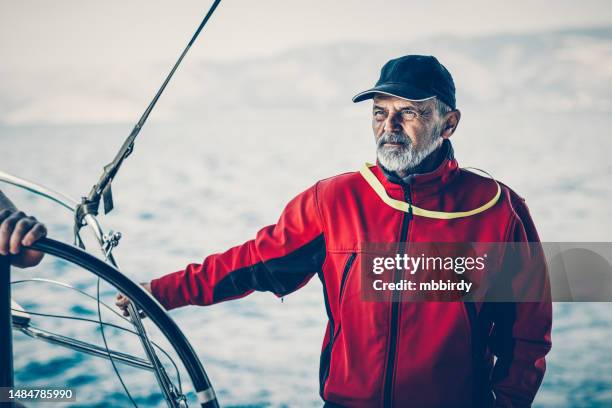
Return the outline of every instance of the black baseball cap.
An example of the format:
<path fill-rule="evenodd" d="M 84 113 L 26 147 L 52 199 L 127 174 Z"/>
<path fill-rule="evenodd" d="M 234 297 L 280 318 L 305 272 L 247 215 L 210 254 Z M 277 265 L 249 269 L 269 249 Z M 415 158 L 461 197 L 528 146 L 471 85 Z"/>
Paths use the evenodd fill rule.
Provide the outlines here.
<path fill-rule="evenodd" d="M 352 98 L 353 102 L 359 102 L 367 99 L 371 99 L 378 93 L 394 96 L 409 100 L 416 101 L 424 100 L 436 97 L 453 109 L 456 108 L 455 87 L 452 77 L 448 70 L 433 56 L 413 55 L 407 55 L 387 62 L 381 70 L 380 78 L 374 87 L 358 94 Z"/>

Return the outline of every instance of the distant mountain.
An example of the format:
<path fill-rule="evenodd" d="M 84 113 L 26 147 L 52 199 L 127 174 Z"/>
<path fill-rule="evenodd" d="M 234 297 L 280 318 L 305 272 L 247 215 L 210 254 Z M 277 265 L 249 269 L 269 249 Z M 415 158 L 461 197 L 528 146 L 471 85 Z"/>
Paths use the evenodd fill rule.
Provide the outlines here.
<path fill-rule="evenodd" d="M 526 109 L 559 112 L 586 111 L 612 111 L 612 28 L 594 28 L 523 34 L 504 34 L 479 37 L 457 37 L 443 36 L 402 44 L 340 44 L 294 49 L 272 57 L 224 63 L 186 59 L 156 111 L 157 118 L 169 119 L 190 117 L 214 108 L 251 109 L 327 109 L 348 106 L 351 96 L 375 83 L 381 65 L 390 58 L 409 53 L 434 54 L 452 73 L 457 84 L 459 105 L 479 105 L 521 111 Z M 145 70 L 134 66 L 129 70 L 103 69 L 81 70 L 77 67 L 45 70 L 3 68 L 0 74 L 0 123 L 135 121 L 169 68 L 170 62 L 153 64 Z"/>

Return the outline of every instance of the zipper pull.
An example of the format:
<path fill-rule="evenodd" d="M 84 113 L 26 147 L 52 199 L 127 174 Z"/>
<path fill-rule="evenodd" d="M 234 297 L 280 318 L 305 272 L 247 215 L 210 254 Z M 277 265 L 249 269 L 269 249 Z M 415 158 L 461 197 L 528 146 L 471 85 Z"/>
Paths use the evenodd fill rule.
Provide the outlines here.
<path fill-rule="evenodd" d="M 408 205 L 408 211 L 407 216 L 409 220 L 412 220 L 413 216 L 412 201 L 410 189 L 409 185 L 408 187 L 404 189 L 404 197 L 405 201 Z"/>

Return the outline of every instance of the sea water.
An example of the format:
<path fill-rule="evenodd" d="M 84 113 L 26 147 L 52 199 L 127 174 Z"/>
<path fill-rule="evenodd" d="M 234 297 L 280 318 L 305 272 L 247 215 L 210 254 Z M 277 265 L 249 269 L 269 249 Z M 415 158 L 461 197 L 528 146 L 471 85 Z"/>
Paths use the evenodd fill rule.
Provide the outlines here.
<path fill-rule="evenodd" d="M 135 281 L 144 281 L 184 268 L 189 262 L 201 262 L 207 254 L 222 251 L 253 237 L 259 228 L 275 222 L 284 205 L 294 196 L 323 177 L 358 169 L 364 161 L 375 160 L 367 106 L 360 114 L 299 111 L 202 112 L 200 120 L 178 123 L 157 122 L 154 117 L 144 128 L 131 155 L 124 164 L 113 185 L 115 211 L 100 218 L 104 227 L 124 234 L 115 253 L 122 270 Z M 561 114 L 520 114 L 467 108 L 453 142 L 460 165 L 483 168 L 524 196 L 543 241 L 609 241 L 612 228 L 609 205 L 612 196 L 609 129 L 612 122 L 607 114 L 584 114 L 581 120 Z M 188 307 L 170 312 L 201 358 L 223 406 L 321 406 L 318 394 L 318 362 L 326 320 L 320 281 L 315 277 L 303 288 L 281 300 L 268 293 L 255 293 L 245 298 L 205 308 Z M 4 126 L 0 130 L 0 169 L 37 182 L 77 198 L 86 194 L 97 180 L 103 166 L 110 161 L 132 127 L 127 124 L 108 124 Z M 611 304 L 560 304 L 554 304 L 553 348 L 547 358 L 548 367 L 535 407 L 603 407 L 612 405 L 612 363 L 609 340 L 612 333 Z M 15 331 L 14 338 L 16 384 L 26 386 L 67 386 L 76 389 L 78 406 L 130 406 L 108 361 L 37 341 Z M 96 303 L 70 290 L 42 283 L 24 283 L 13 286 L 14 298 L 30 311 L 97 318 Z M 20 207 L 48 224 L 50 237 L 71 242 L 72 215 L 56 205 L 7 185 L 1 187 Z M 13 280 L 36 277 L 65 281 L 96 296 L 96 280 L 91 275 L 48 257 L 39 268 L 13 272 Z M 140 407 L 164 405 L 152 374 L 117 365 L 127 386 Z M 96 324 L 38 316 L 32 316 L 33 325 L 102 345 Z M 110 328 L 105 330 L 111 348 L 142 356 L 137 338 Z M 101 299 L 112 305 L 116 291 L 107 285 L 101 285 Z M 170 349 L 155 330 L 147 323 L 154 339 Z M 104 320 L 121 323 L 117 317 L 103 310 Z"/>

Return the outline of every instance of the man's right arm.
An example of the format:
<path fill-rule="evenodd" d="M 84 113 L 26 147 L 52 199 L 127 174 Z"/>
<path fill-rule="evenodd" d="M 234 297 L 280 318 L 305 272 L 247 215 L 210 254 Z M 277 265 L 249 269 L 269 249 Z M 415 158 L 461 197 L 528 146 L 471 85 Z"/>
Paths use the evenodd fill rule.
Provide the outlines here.
<path fill-rule="evenodd" d="M 208 256 L 201 264 L 189 264 L 185 269 L 151 280 L 150 287 L 153 295 L 167 310 L 187 305 L 208 305 L 245 296 L 255 291 L 270 291 L 281 297 L 294 291 L 307 283 L 310 278 L 322 268 L 326 253 L 322 222 L 317 205 L 316 185 L 297 196 L 286 206 L 277 223 L 263 228 L 257 234 L 255 238 L 241 245 L 234 247 L 223 253 Z"/>

